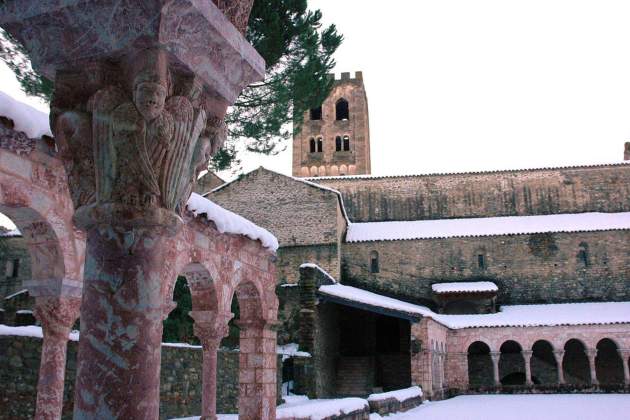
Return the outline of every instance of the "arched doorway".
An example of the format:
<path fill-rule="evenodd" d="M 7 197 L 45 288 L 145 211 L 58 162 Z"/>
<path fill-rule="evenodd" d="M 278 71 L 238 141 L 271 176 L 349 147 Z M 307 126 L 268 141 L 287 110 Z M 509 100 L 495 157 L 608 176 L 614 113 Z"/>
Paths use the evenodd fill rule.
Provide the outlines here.
<path fill-rule="evenodd" d="M 595 360 L 596 373 L 599 384 L 606 385 L 623 385 L 624 381 L 623 362 L 620 356 L 616 343 L 607 337 L 598 342 L 597 347 L 597 354 Z"/>
<path fill-rule="evenodd" d="M 576 339 L 571 339 L 566 342 L 564 347 L 565 353 L 563 359 L 562 366 L 564 373 L 565 382 L 569 384 L 578 385 L 588 384 L 591 382 L 590 367 L 588 358 L 584 344 L 580 341 Z"/>
<path fill-rule="evenodd" d="M 532 347 L 531 370 L 533 384 L 556 384 L 558 380 L 558 366 L 553 351 L 552 345 L 547 340 L 537 340 Z"/>
<path fill-rule="evenodd" d="M 485 342 L 477 341 L 469 345 L 467 353 L 468 367 L 469 387 L 474 388 L 494 385 L 493 366 L 492 360 L 490 354 L 490 348 Z"/>
<path fill-rule="evenodd" d="M 499 373 L 500 381 L 502 385 L 524 385 L 526 380 L 525 375 L 525 362 L 521 352 L 522 350 L 520 344 L 512 340 L 508 340 L 502 344 L 500 348 Z"/>

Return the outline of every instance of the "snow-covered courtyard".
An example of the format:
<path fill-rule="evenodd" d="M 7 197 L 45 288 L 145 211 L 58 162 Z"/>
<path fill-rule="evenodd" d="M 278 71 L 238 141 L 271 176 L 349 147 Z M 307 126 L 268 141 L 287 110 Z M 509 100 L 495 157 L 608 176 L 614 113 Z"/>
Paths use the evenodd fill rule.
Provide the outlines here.
<path fill-rule="evenodd" d="M 391 420 L 507 420 L 620 420 L 630 418 L 630 395 L 614 394 L 559 394 L 555 395 L 489 395 L 461 396 L 437 402 L 426 402 L 421 406 L 407 412 L 383 417 L 376 414 L 370 415 L 370 420 L 386 419 Z M 238 420 L 238 415 L 220 415 L 218 420 Z M 185 420 L 196 420 L 200 417 L 192 417 Z"/>

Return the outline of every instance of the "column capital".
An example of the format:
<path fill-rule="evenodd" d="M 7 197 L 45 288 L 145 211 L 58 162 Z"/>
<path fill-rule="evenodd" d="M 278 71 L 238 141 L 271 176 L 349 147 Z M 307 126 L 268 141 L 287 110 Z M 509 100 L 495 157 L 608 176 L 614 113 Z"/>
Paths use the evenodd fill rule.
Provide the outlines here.
<path fill-rule="evenodd" d="M 68 335 L 73 324 L 79 316 L 81 303 L 81 299 L 77 297 L 57 296 L 59 297 L 37 297 L 34 309 L 34 315 L 41 323 L 44 336 L 55 337 L 62 339 L 68 340 Z"/>
<path fill-rule="evenodd" d="M 585 348 L 585 352 L 587 356 L 591 358 L 595 358 L 597 354 L 598 350 L 595 348 Z"/>
<path fill-rule="evenodd" d="M 522 350 L 521 353 L 522 356 L 527 359 L 531 359 L 532 355 L 533 355 L 533 351 L 531 350 Z"/>
<path fill-rule="evenodd" d="M 630 348 L 619 348 L 618 350 L 619 354 L 623 357 L 630 357 Z"/>
<path fill-rule="evenodd" d="M 216 311 L 190 311 L 189 314 L 194 320 L 193 330 L 195 335 L 199 338 L 205 350 L 207 347 L 218 347 L 221 340 L 229 334 L 229 328 L 228 326 L 229 320 L 233 318 L 234 314 L 230 312 L 225 313 Z"/>
<path fill-rule="evenodd" d="M 489 354 L 493 360 L 497 359 L 497 361 L 500 357 L 501 353 L 500 351 L 491 351 Z"/>

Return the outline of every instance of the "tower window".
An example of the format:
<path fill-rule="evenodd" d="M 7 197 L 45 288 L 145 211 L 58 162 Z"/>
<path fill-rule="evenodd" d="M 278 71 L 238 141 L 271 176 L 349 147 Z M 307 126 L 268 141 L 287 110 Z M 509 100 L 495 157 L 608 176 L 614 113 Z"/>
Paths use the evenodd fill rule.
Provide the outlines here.
<path fill-rule="evenodd" d="M 5 269 L 5 273 L 7 277 L 13 278 L 17 278 L 19 273 L 19 266 L 20 260 L 18 259 L 15 259 L 7 261 Z"/>
<path fill-rule="evenodd" d="M 320 105 L 319 107 L 311 109 L 310 112 L 310 119 L 313 120 L 322 120 L 322 108 Z"/>
<path fill-rule="evenodd" d="M 379 273 L 379 256 L 377 251 L 371 251 L 370 256 L 370 273 Z"/>
<path fill-rule="evenodd" d="M 485 256 L 483 254 L 479 254 L 477 257 L 478 267 L 483 270 L 486 268 Z"/>
<path fill-rule="evenodd" d="M 314 138 L 311 138 L 309 143 L 310 145 L 310 153 L 315 153 L 316 151 L 316 143 Z"/>
<path fill-rule="evenodd" d="M 321 137 L 317 139 L 317 152 L 321 153 L 323 150 L 323 140 Z"/>
<path fill-rule="evenodd" d="M 335 109 L 336 109 L 336 120 L 349 120 L 349 106 L 348 101 L 342 98 L 337 101 Z"/>
<path fill-rule="evenodd" d="M 336 136 L 335 143 L 335 150 L 337 151 L 341 151 L 342 149 L 342 139 L 340 136 Z"/>
<path fill-rule="evenodd" d="M 343 150 L 345 151 L 349 151 L 350 149 L 350 140 L 349 136 L 345 135 L 343 138 Z"/>
<path fill-rule="evenodd" d="M 588 267 L 590 265 L 589 263 L 589 259 L 588 244 L 582 241 L 579 245 L 579 250 L 577 256 L 579 262 L 581 262 L 584 267 Z"/>

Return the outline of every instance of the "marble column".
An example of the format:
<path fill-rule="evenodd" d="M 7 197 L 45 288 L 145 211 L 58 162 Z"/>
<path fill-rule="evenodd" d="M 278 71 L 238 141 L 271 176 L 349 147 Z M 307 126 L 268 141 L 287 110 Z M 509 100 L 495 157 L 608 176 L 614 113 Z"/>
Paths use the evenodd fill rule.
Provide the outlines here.
<path fill-rule="evenodd" d="M 629 365 L 628 360 L 630 356 L 630 349 L 619 349 L 618 351 L 623 363 L 624 383 L 626 386 L 630 385 L 630 376 Z"/>
<path fill-rule="evenodd" d="M 241 328 L 240 335 L 239 380 L 240 385 L 239 400 L 239 420 L 270 420 L 275 419 L 276 413 L 275 405 L 277 392 L 276 381 L 277 356 L 276 351 L 276 323 L 272 323 L 262 320 L 238 320 L 237 325 Z"/>
<path fill-rule="evenodd" d="M 587 349 L 586 350 L 586 354 L 588 358 L 590 371 L 591 380 L 591 384 L 594 385 L 598 385 L 599 383 L 597 378 L 596 369 L 596 365 L 595 361 L 597 353 L 597 349 L 591 348 Z"/>
<path fill-rule="evenodd" d="M 532 386 L 533 384 L 531 372 L 531 361 L 533 353 L 531 350 L 522 350 L 521 353 L 524 359 L 525 367 L 525 385 L 528 386 Z"/>
<path fill-rule="evenodd" d="M 43 340 L 37 391 L 35 418 L 41 420 L 56 420 L 61 418 L 63 403 L 63 394 L 66 363 L 67 345 L 71 328 L 78 317 L 80 308 L 80 297 L 37 297 L 34 310 L 34 314 L 42 326 Z"/>
<path fill-rule="evenodd" d="M 194 333 L 200 339 L 203 350 L 202 383 L 202 405 L 201 420 L 217 420 L 216 403 L 217 381 L 217 353 L 222 339 L 229 334 L 228 323 L 234 314 L 217 314 L 216 311 L 191 311 L 190 316 L 195 320 L 194 327 Z"/>
<path fill-rule="evenodd" d="M 501 386 L 500 380 L 499 363 L 501 353 L 499 352 L 490 352 L 491 360 L 492 358 L 493 367 L 493 371 L 494 385 L 498 387 Z"/>
<path fill-rule="evenodd" d="M 564 350 L 554 350 L 553 353 L 556 361 L 557 369 L 557 376 L 558 384 L 560 385 L 564 385 L 565 383 L 564 373 L 563 368 L 563 359 L 565 352 Z"/>

